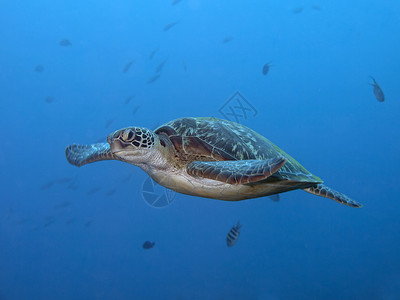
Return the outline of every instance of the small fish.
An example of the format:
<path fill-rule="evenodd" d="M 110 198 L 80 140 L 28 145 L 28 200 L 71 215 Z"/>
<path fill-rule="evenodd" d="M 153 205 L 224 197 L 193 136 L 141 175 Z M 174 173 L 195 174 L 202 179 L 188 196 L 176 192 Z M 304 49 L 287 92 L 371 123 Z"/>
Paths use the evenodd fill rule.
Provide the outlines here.
<path fill-rule="evenodd" d="M 73 181 L 74 178 L 68 177 L 64 177 L 54 180 L 54 183 L 61 184 L 69 183 L 69 182 Z"/>
<path fill-rule="evenodd" d="M 135 113 L 136 115 L 136 113 L 139 109 L 141 106 L 142 105 L 136 105 L 132 111 L 133 116 Z"/>
<path fill-rule="evenodd" d="M 184 71 L 187 72 L 187 66 L 184 60 L 182 60 L 182 63 Z"/>
<path fill-rule="evenodd" d="M 157 67 L 155 71 L 155 73 L 160 73 L 164 67 L 165 64 L 168 60 L 168 58 L 167 58 L 161 62 Z"/>
<path fill-rule="evenodd" d="M 169 30 L 180 22 L 181 21 L 175 21 L 177 22 L 172 22 L 167 24 L 164 28 L 163 31 L 165 32 Z"/>
<path fill-rule="evenodd" d="M 370 77 L 373 81 L 374 82 L 369 84 L 373 86 L 373 92 L 375 96 L 375 97 L 379 102 L 383 102 L 385 101 L 385 97 L 383 92 L 379 85 L 377 83 L 375 79 L 371 76 Z"/>
<path fill-rule="evenodd" d="M 112 118 L 110 119 L 106 122 L 105 127 L 106 129 L 114 122 L 116 118 Z"/>
<path fill-rule="evenodd" d="M 67 188 L 71 190 L 75 191 L 80 187 L 74 183 L 72 183 L 68 185 Z"/>
<path fill-rule="evenodd" d="M 302 12 L 304 8 L 302 7 L 296 7 L 298 8 L 294 8 L 292 11 L 293 14 L 298 14 Z"/>
<path fill-rule="evenodd" d="M 116 188 L 112 189 L 105 193 L 107 194 L 104 195 L 108 196 L 111 196 L 115 194 L 116 190 Z"/>
<path fill-rule="evenodd" d="M 126 73 L 130 68 L 134 62 L 134 60 L 133 60 L 129 62 L 124 66 L 123 71 L 123 73 Z"/>
<path fill-rule="evenodd" d="M 173 0 L 171 4 L 171 5 L 175 5 L 181 2 L 183 0 Z"/>
<path fill-rule="evenodd" d="M 269 196 L 270 199 L 275 202 L 279 202 L 280 200 L 280 195 L 279 194 L 276 194 Z"/>
<path fill-rule="evenodd" d="M 99 191 L 101 188 L 102 187 L 95 187 L 91 189 L 85 194 L 89 195 L 92 195 Z"/>
<path fill-rule="evenodd" d="M 152 60 L 155 55 L 159 50 L 158 46 L 157 48 L 152 51 L 149 56 L 149 59 Z"/>
<path fill-rule="evenodd" d="M 52 103 L 54 100 L 54 98 L 50 96 L 49 96 L 45 98 L 45 102 L 50 103 Z"/>
<path fill-rule="evenodd" d="M 271 62 L 266 63 L 263 67 L 262 72 L 263 75 L 267 75 L 269 72 L 271 66 Z"/>
<path fill-rule="evenodd" d="M 16 222 L 18 225 L 21 225 L 26 223 L 30 220 L 27 218 L 23 218 Z"/>
<path fill-rule="evenodd" d="M 34 69 L 35 72 L 40 73 L 44 71 L 44 67 L 41 65 L 37 65 Z"/>
<path fill-rule="evenodd" d="M 228 248 L 229 247 L 231 247 L 235 245 L 239 237 L 240 233 L 240 229 L 242 226 L 238 220 L 236 227 L 234 225 L 228 233 L 226 239 Z"/>
<path fill-rule="evenodd" d="M 70 46 L 73 44 L 67 39 L 62 39 L 59 43 L 60 46 L 65 46 L 63 47 Z"/>
<path fill-rule="evenodd" d="M 54 209 L 66 208 L 67 207 L 71 205 L 71 202 L 69 201 L 64 201 L 59 203 L 55 205 L 54 204 Z"/>
<path fill-rule="evenodd" d="M 13 206 L 10 206 L 8 216 L 7 214 L 6 220 L 10 219 L 11 217 L 14 213 Z"/>
<path fill-rule="evenodd" d="M 72 224 L 75 220 L 75 218 L 71 218 L 67 220 L 66 220 L 65 224 Z"/>
<path fill-rule="evenodd" d="M 89 227 L 92 223 L 94 221 L 90 220 L 86 222 L 85 222 L 84 226 L 87 227 Z"/>
<path fill-rule="evenodd" d="M 53 216 L 48 216 L 44 217 L 44 220 L 47 221 L 54 221 L 55 219 L 55 217 Z"/>
<path fill-rule="evenodd" d="M 125 104 L 128 104 L 135 96 L 136 95 L 132 95 L 128 97 L 125 99 Z"/>
<path fill-rule="evenodd" d="M 222 41 L 223 44 L 227 43 L 233 40 L 233 37 L 232 36 L 229 36 L 225 37 Z"/>
<path fill-rule="evenodd" d="M 54 185 L 54 181 L 49 181 L 51 182 L 48 182 L 42 185 L 40 189 L 42 190 L 46 190 L 53 186 Z"/>
<path fill-rule="evenodd" d="M 77 180 L 77 175 L 74 179 L 73 177 L 73 180 L 68 184 L 67 189 L 73 190 L 77 190 L 79 186 L 76 184 Z"/>
<path fill-rule="evenodd" d="M 132 177 L 133 173 L 130 174 L 123 179 L 122 178 L 122 182 L 128 182 Z"/>
<path fill-rule="evenodd" d="M 155 244 L 155 242 L 145 241 L 142 246 L 144 250 L 145 249 L 147 250 L 153 248 Z"/>
<path fill-rule="evenodd" d="M 47 227 L 54 223 L 55 223 L 55 219 L 54 216 L 47 216 L 43 219 L 45 220 L 44 227 Z"/>
<path fill-rule="evenodd" d="M 312 7 L 314 10 L 321 11 L 321 6 L 318 4 L 313 4 Z"/>
<path fill-rule="evenodd" d="M 161 74 L 157 74 L 151 77 L 147 80 L 147 84 L 153 83 L 154 82 L 159 79 L 160 75 Z"/>
<path fill-rule="evenodd" d="M 45 221 L 44 227 L 47 227 L 53 224 L 54 222 L 55 224 L 55 220 L 50 220 L 46 222 Z"/>

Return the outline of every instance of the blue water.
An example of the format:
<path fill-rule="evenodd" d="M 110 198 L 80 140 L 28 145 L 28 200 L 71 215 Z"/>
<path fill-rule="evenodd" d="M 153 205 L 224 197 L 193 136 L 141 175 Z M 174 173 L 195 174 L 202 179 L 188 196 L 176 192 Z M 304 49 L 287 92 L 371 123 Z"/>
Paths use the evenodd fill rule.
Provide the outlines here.
<path fill-rule="evenodd" d="M 183 0 L 175 5 L 168 1 L 32 1 L 2 0 L 0 14 L 0 82 L 1 90 L 0 113 L 1 138 L 0 157 L 1 198 L 0 203 L 0 299 L 272 299 L 400 299 L 400 202 L 399 196 L 400 110 L 399 59 L 400 5 L 398 1 L 355 0 L 351 1 L 209 1 Z M 122 127 L 131 126 L 155 127 L 170 120 L 186 116 L 212 116 L 223 118 L 221 108 L 238 91 L 255 110 L 238 121 L 267 137 L 334 188 L 364 204 L 359 210 L 299 190 L 283 194 L 279 203 L 267 197 L 238 202 L 226 202 L 177 194 L 170 205 L 160 208 L 151 207 L 143 198 L 143 184 L 148 177 L 140 168 L 115 161 L 105 161 L 77 168 L 67 163 L 64 148 L 71 143 L 93 143 Z M 239 220 L 243 225 L 239 239 L 233 248 L 226 247 L 226 234 Z M 374 97 L 369 75 L 373 75 L 385 93 L 386 101 L 380 104 Z M 146 83 L 154 75 L 158 65 L 167 60 L 154 83 Z M 156 242 L 152 249 L 142 249 L 145 240 Z M 271 66 L 268 75 L 262 75 L 263 65 L 270 62 Z M 62 39 L 68 39 L 72 45 L 60 46 Z M 165 32 L 165 25 L 178 22 Z M 153 59 L 148 56 L 158 47 Z M 34 71 L 40 64 L 42 71 Z"/>

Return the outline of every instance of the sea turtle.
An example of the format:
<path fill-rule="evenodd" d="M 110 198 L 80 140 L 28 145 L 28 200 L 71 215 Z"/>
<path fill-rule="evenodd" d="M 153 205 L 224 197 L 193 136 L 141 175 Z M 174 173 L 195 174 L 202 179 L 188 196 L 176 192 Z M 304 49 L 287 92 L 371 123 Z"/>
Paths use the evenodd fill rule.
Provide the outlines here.
<path fill-rule="evenodd" d="M 209 117 L 186 117 L 171 121 L 159 127 L 154 131 L 140 127 L 129 127 L 118 130 L 110 134 L 107 139 L 107 143 L 101 143 L 89 145 L 80 145 L 72 144 L 66 148 L 66 158 L 72 165 L 79 166 L 102 160 L 118 160 L 138 166 L 151 176 L 159 184 L 180 193 L 202 197 L 231 201 L 243 200 L 276 194 L 298 189 L 320 196 L 332 199 L 340 203 L 353 207 L 361 207 L 361 205 L 347 196 L 324 185 L 322 180 L 308 171 L 294 159 L 264 137 L 252 130 L 240 124 L 225 120 Z"/>

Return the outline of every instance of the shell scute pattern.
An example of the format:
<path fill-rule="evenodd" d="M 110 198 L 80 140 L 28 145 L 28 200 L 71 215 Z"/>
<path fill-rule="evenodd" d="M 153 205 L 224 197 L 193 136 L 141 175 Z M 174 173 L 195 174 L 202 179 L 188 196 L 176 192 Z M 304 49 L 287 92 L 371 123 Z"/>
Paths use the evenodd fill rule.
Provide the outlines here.
<path fill-rule="evenodd" d="M 308 171 L 293 158 L 287 154 L 274 144 L 259 134 L 243 125 L 220 119 L 219 118 L 182 118 L 171 121 L 158 128 L 155 133 L 163 133 L 169 136 L 171 140 L 182 139 L 181 147 L 177 146 L 177 142 L 173 142 L 177 152 L 182 151 L 188 155 L 200 155 L 202 160 L 264 160 L 284 156 L 287 160 L 286 164 L 275 174 L 270 177 L 277 177 L 285 179 L 304 181 L 321 182 L 323 181 Z"/>

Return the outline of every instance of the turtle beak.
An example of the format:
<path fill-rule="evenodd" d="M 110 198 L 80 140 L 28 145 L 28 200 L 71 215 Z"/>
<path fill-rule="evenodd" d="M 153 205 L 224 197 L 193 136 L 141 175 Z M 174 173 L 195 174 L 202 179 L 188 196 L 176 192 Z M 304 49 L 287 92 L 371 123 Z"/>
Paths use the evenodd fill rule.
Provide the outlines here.
<path fill-rule="evenodd" d="M 112 153 L 113 154 L 118 156 L 118 153 L 124 151 L 128 144 L 126 144 L 122 142 L 118 139 L 115 139 L 108 137 L 108 143 L 110 144 L 110 148 Z"/>

